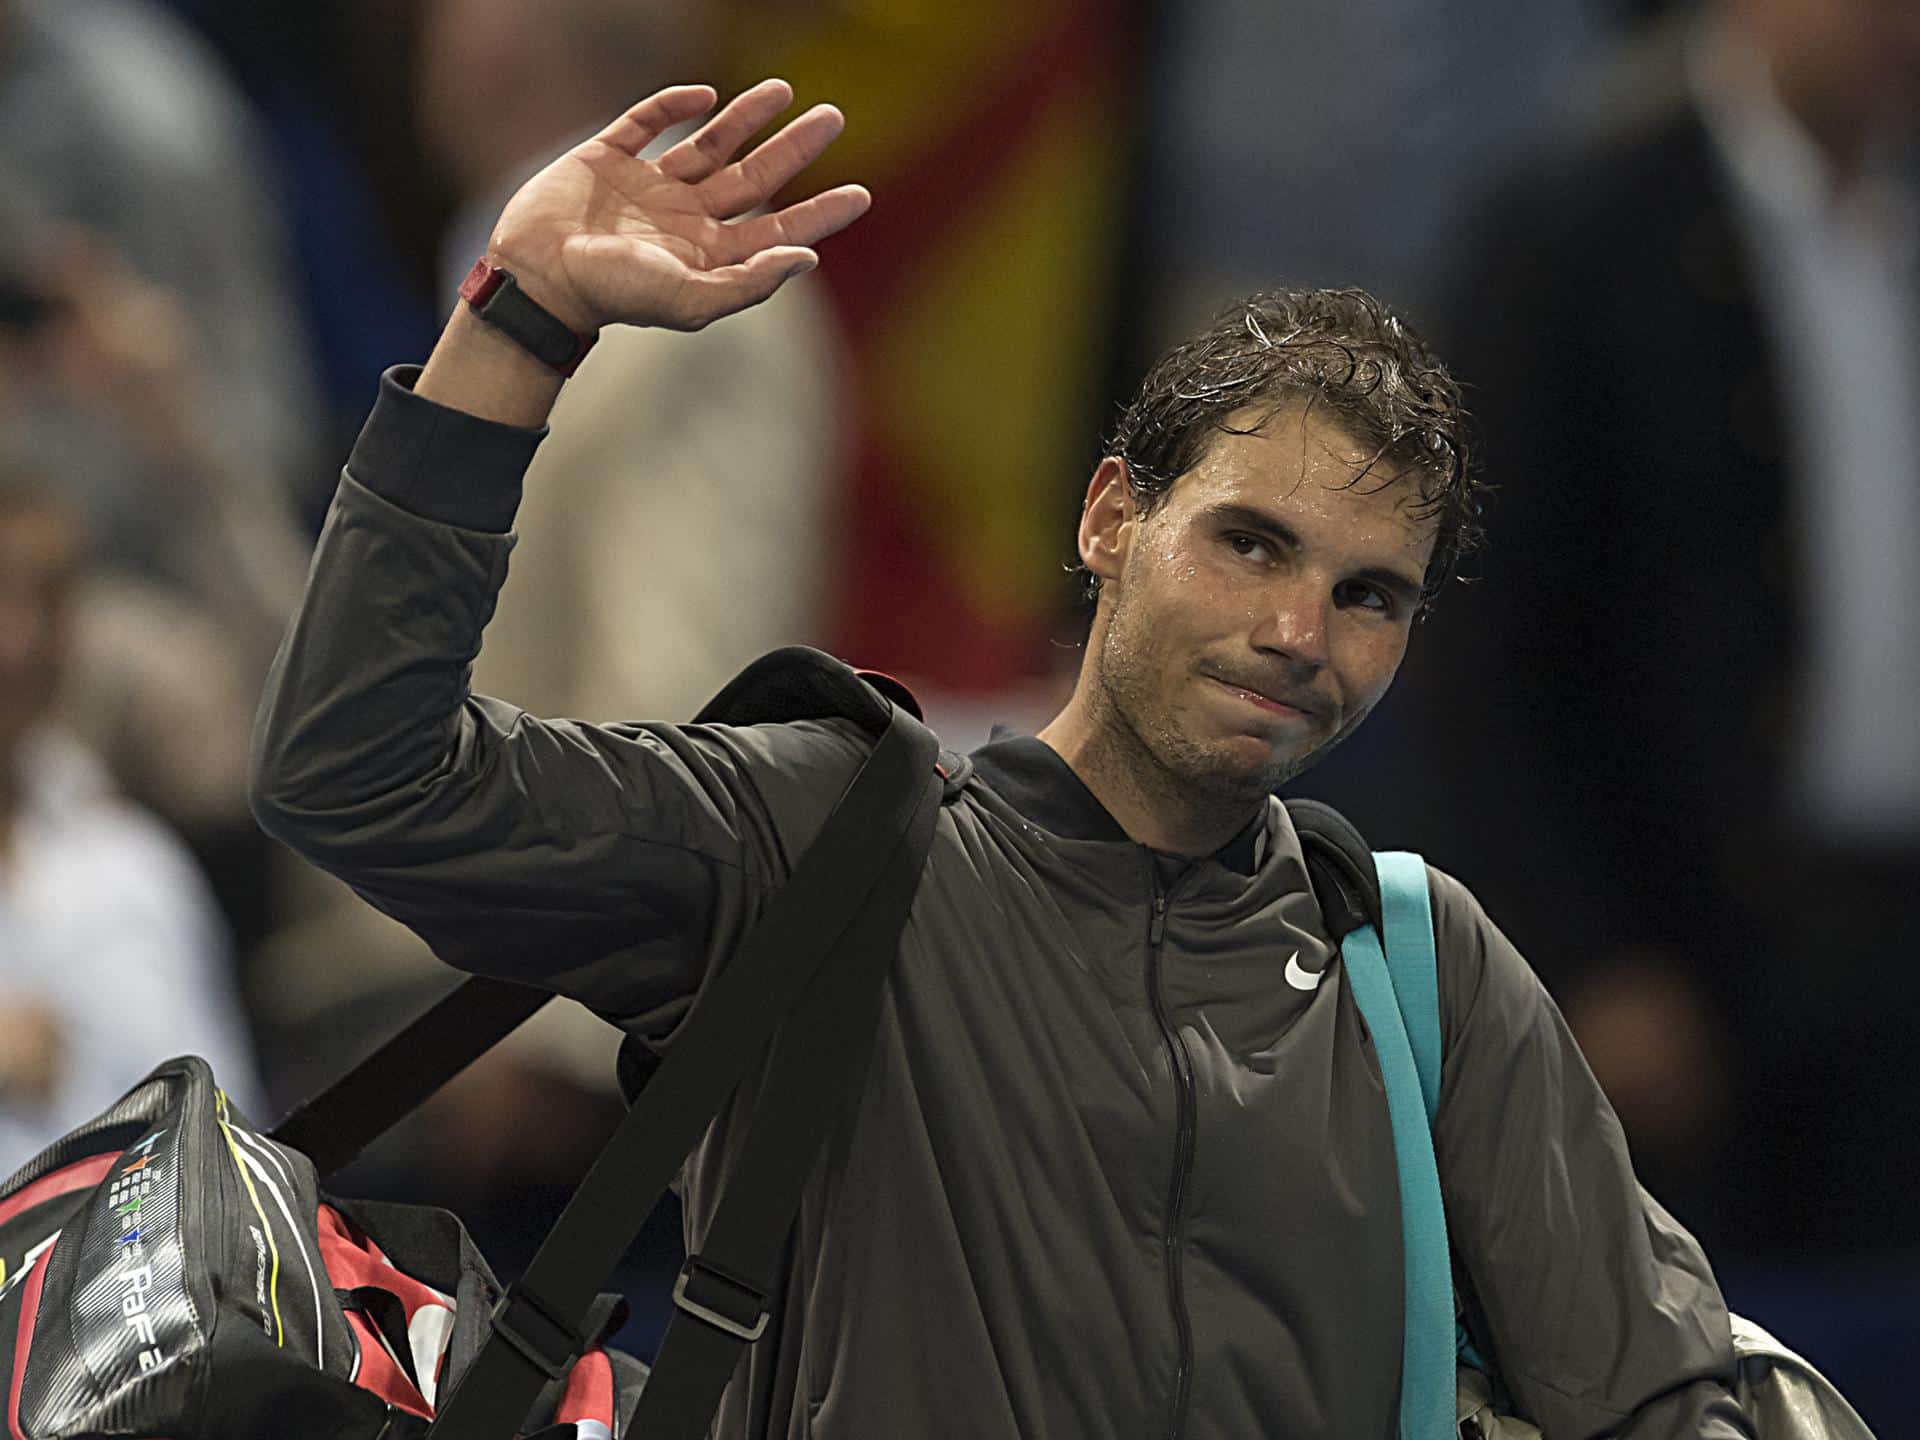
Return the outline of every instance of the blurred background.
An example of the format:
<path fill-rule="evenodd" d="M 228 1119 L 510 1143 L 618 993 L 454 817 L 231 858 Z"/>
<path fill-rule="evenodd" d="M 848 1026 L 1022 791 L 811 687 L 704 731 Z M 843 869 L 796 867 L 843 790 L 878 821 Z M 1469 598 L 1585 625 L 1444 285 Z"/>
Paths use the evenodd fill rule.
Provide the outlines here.
<path fill-rule="evenodd" d="M 1731 1302 L 1821 1365 L 1885 1434 L 1920 1321 L 1920 447 L 1920 8 L 1902 0 L 1342 0 L 1341 4 L 1115 0 L 354 0 L 290 8 L 217 0 L 0 0 L 0 1172 L 106 1103 L 165 1055 L 196 1050 L 259 1118 L 272 1118 L 448 985 L 414 940 L 258 835 L 242 793 L 250 714 L 343 459 L 387 365 L 424 359 L 500 204 L 525 174 L 661 83 L 785 76 L 850 119 L 808 188 L 859 179 L 875 208 L 770 304 L 693 337 L 614 332 L 566 391 L 528 486 L 520 547 L 474 683 L 538 711 L 594 719 L 687 717 L 743 663 L 778 643 L 811 643 L 908 680 L 951 745 L 1045 723 L 1071 686 L 1085 624 L 1068 579 L 1077 509 L 1105 429 L 1156 353 L 1234 297 L 1270 285 L 1363 285 L 1424 329 L 1469 388 L 1496 497 L 1486 557 L 1418 630 L 1401 681 L 1367 726 L 1297 789 L 1340 804 L 1380 848 L 1415 848 L 1471 885 L 1551 988 L 1623 1118 L 1643 1182 L 1703 1239 Z M 505 1276 L 516 1271 L 618 1114 L 609 1026 L 556 1005 L 335 1184 L 459 1209 Z M 628 1264 L 629 1347 L 651 1353 L 678 1258 L 678 1214 L 660 1213 Z"/>

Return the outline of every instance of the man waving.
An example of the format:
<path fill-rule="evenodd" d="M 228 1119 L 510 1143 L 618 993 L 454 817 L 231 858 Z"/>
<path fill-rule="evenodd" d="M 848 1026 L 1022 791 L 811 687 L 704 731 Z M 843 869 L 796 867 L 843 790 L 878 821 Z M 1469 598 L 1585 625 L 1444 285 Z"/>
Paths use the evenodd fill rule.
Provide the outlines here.
<path fill-rule="evenodd" d="M 1299 837 L 1273 791 L 1355 728 L 1390 686 L 1411 631 L 1477 530 L 1457 388 L 1420 339 L 1368 297 L 1349 291 L 1255 295 L 1155 365 L 1090 479 L 1077 542 L 1098 602 L 1076 691 L 1040 735 L 999 737 L 972 755 L 960 794 L 943 808 L 891 973 L 871 1067 L 843 1157 L 810 1177 L 763 1335 L 727 1388 L 718 1435 L 1389 1438 L 1397 1418 L 1404 1285 L 1393 1145 L 1378 1065 L 1308 880 Z M 715 102 L 700 86 L 662 91 L 547 168 L 514 197 L 425 372 L 391 371 L 345 474 L 256 729 L 254 804 L 262 824 L 424 936 L 451 965 L 549 986 L 580 999 L 649 1045 L 664 1047 L 823 822 L 873 742 L 849 719 L 748 726 L 549 721 L 468 691 L 467 672 L 508 563 L 519 482 L 564 374 L 603 325 L 695 328 L 767 297 L 869 203 L 852 185 L 746 220 L 834 138 L 840 115 L 816 106 L 737 161 L 732 156 L 791 99 L 773 80 L 748 91 L 656 161 L 637 158 L 650 139 Z M 1621 1132 L 1549 997 L 1462 885 L 1432 874 L 1445 1057 L 1435 1148 L 1462 1281 L 1522 1411 L 1553 1436 L 1736 1437 L 1751 1433 L 1733 1398 L 1728 1315 L 1699 1246 L 1635 1184 Z M 682 1174 L 690 1247 L 697 1249 L 743 1136 L 735 1107 L 718 1119 Z"/>

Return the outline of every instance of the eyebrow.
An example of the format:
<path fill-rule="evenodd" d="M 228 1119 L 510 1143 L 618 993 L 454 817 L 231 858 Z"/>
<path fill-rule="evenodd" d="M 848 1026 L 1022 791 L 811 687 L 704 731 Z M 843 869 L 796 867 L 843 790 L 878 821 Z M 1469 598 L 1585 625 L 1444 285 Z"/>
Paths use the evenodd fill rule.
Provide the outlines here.
<path fill-rule="evenodd" d="M 1258 507 L 1236 502 L 1221 502 L 1206 507 L 1199 513 L 1204 518 L 1262 534 L 1291 550 L 1300 550 L 1302 543 L 1297 533 L 1279 517 Z M 1368 565 L 1351 572 L 1353 577 L 1378 585 L 1409 605 L 1417 603 L 1425 589 L 1421 580 L 1410 577 L 1403 571 L 1384 565 Z"/>

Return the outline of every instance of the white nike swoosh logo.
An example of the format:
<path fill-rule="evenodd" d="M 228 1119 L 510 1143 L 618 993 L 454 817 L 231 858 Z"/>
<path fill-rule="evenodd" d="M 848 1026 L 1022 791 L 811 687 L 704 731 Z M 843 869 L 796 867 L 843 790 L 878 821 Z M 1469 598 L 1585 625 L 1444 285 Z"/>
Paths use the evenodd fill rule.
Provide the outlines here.
<path fill-rule="evenodd" d="M 1324 977 L 1324 972 L 1309 972 L 1300 965 L 1298 951 L 1289 958 L 1285 970 L 1285 978 L 1290 985 L 1299 990 L 1309 992 L 1316 990 Z"/>

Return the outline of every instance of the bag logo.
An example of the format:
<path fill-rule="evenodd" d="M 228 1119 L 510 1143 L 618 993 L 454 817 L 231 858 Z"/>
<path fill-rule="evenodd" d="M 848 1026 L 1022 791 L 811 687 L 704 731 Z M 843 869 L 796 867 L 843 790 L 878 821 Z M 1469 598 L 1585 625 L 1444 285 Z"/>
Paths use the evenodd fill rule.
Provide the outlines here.
<path fill-rule="evenodd" d="M 157 1367 L 163 1359 L 149 1306 L 154 1283 L 153 1268 L 146 1255 L 146 1235 L 140 1224 L 140 1212 L 152 1192 L 158 1172 L 150 1168 L 156 1159 L 152 1148 L 165 1133 L 165 1129 L 153 1131 L 126 1153 L 139 1156 L 119 1170 L 108 1187 L 107 1206 L 126 1228 L 115 1244 L 123 1257 L 116 1279 L 121 1287 L 120 1302 L 124 1324 L 142 1346 L 137 1358 L 142 1373 Z"/>

